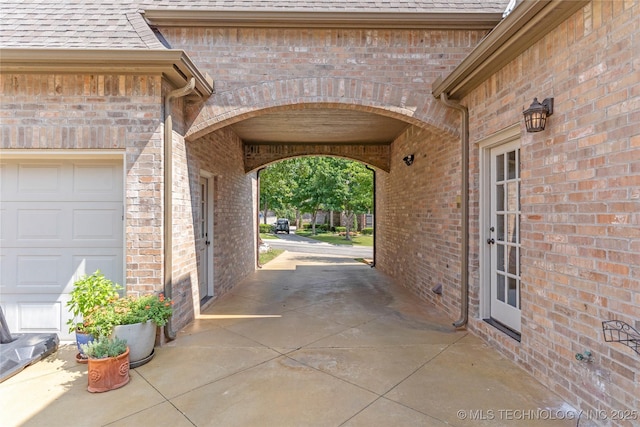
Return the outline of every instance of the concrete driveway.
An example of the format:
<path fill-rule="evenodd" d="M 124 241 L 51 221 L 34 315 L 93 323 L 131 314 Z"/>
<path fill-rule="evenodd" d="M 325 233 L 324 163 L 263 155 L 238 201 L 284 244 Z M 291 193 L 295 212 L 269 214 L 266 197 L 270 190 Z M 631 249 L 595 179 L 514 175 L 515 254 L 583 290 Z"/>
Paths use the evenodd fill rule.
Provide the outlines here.
<path fill-rule="evenodd" d="M 450 319 L 394 284 L 374 269 L 345 257 L 287 252 L 253 274 L 232 292 L 219 299 L 199 318 L 179 333 L 176 340 L 155 350 L 155 359 L 131 372 L 131 382 L 123 388 L 98 395 L 87 392 L 86 366 L 73 362 L 74 349 L 69 346 L 0 384 L 0 425 L 5 426 L 275 426 L 576 426 L 577 414 L 557 396 L 470 333 L 453 329 Z"/>

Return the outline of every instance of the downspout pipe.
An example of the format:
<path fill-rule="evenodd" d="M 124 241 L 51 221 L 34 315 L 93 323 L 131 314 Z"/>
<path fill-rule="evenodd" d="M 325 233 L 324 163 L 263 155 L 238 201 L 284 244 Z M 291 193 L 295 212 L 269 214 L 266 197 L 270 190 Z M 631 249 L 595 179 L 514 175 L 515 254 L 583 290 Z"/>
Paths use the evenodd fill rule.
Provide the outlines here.
<path fill-rule="evenodd" d="M 468 201 L 469 181 L 469 116 L 468 109 L 456 102 L 450 101 L 444 91 L 440 96 L 440 100 L 448 107 L 458 110 L 461 114 L 461 151 L 462 155 L 461 176 L 461 261 L 460 273 L 461 281 L 460 297 L 461 303 L 461 309 L 460 318 L 452 324 L 455 328 L 464 328 L 468 322 L 468 301 L 469 295 L 468 272 L 469 240 L 468 232 L 469 228 L 469 199 Z"/>
<path fill-rule="evenodd" d="M 166 95 L 164 103 L 164 194 L 164 209 L 163 214 L 164 222 L 163 226 L 164 248 L 164 293 L 167 298 L 172 298 L 172 271 L 173 267 L 172 256 L 172 250 L 173 246 L 172 237 L 172 232 L 173 218 L 172 211 L 173 205 L 172 201 L 173 185 L 172 173 L 173 147 L 173 132 L 171 108 L 171 100 L 182 97 L 192 93 L 195 87 L 195 78 L 192 77 L 188 83 L 183 87 L 175 90 Z M 164 328 L 165 337 L 169 340 L 174 340 L 177 334 L 172 330 L 171 318 Z"/>

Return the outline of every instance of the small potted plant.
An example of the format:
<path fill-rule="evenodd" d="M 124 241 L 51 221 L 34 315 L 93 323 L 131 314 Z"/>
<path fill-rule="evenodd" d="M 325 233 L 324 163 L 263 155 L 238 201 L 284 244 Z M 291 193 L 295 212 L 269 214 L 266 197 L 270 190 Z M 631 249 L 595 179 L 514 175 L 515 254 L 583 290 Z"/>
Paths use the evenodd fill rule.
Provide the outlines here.
<path fill-rule="evenodd" d="M 91 310 L 98 306 L 103 306 L 119 296 L 118 292 L 122 287 L 108 279 L 97 269 L 92 275 L 85 275 L 74 283 L 74 287 L 70 294 L 70 298 L 66 305 L 70 310 L 73 317 L 68 320 L 69 332 L 75 332 L 78 350 L 79 352 L 75 359 L 79 362 L 86 363 L 86 359 L 81 348 L 81 344 L 85 344 L 94 339 L 85 323 L 85 319 Z"/>
<path fill-rule="evenodd" d="M 86 344 L 82 344 L 82 349 L 88 360 L 88 391 L 94 393 L 107 391 L 119 388 L 127 384 L 130 380 L 129 373 L 129 349 L 125 340 L 102 336 Z"/>
<path fill-rule="evenodd" d="M 114 336 L 127 340 L 130 350 L 130 356 L 131 366 L 135 368 L 151 360 L 156 339 L 157 326 L 162 327 L 167 323 L 173 312 L 173 302 L 162 294 L 150 294 L 139 297 L 129 296 L 112 300 L 107 304 L 96 307 L 87 314 L 85 326 L 89 332 L 96 336 Z"/>

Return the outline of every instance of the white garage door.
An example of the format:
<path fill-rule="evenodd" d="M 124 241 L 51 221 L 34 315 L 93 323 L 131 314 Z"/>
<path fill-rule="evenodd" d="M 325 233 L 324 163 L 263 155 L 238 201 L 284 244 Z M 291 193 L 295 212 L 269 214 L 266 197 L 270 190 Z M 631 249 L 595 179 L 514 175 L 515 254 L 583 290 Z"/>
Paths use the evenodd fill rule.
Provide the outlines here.
<path fill-rule="evenodd" d="M 73 339 L 66 324 L 69 314 L 65 305 L 75 280 L 84 274 L 100 269 L 107 277 L 119 283 L 123 284 L 123 172 L 121 159 L 98 160 L 73 158 L 48 160 L 8 159 L 0 161 L 0 301 L 12 333 L 29 332 L 57 332 L 61 339 Z"/>

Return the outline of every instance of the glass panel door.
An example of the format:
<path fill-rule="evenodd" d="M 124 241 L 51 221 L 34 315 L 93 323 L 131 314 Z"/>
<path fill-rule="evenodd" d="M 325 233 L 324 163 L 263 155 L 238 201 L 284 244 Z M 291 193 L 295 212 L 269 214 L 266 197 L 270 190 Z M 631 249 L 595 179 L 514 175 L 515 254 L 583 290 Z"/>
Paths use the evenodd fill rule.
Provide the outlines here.
<path fill-rule="evenodd" d="M 491 149 L 491 201 L 490 226 L 487 243 L 490 247 L 491 269 L 491 317 L 518 333 L 521 328 L 520 281 L 520 220 L 521 216 L 520 203 L 520 154 L 519 143 L 516 141 Z"/>

